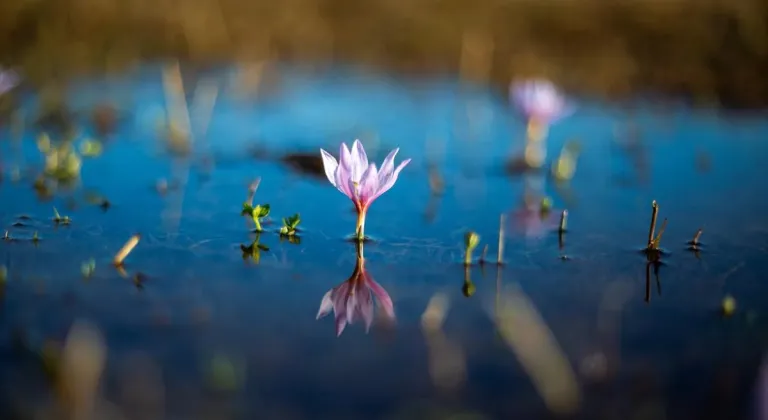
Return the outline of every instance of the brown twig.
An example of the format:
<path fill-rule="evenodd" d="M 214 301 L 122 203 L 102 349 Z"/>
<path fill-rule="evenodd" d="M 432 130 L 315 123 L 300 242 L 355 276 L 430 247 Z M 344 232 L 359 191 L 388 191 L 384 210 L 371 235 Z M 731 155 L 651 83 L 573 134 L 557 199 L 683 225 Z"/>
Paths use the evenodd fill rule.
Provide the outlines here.
<path fill-rule="evenodd" d="M 662 236 L 666 228 L 667 224 L 667 219 L 665 218 L 660 229 L 658 234 L 654 240 L 653 243 L 653 249 L 658 249 L 660 245 L 660 242 L 662 238 Z"/>
<path fill-rule="evenodd" d="M 691 242 L 691 246 L 692 245 L 696 246 L 700 244 L 699 243 L 700 238 L 703 232 L 703 228 L 699 228 L 696 233 Z"/>
<path fill-rule="evenodd" d="M 136 234 L 132 236 L 116 254 L 113 260 L 113 264 L 118 267 L 122 266 L 125 258 L 129 255 L 138 244 L 142 235 Z"/>
<path fill-rule="evenodd" d="M 648 249 L 652 249 L 654 244 L 654 236 L 656 225 L 658 213 L 658 206 L 657 202 L 653 199 L 652 206 L 652 216 L 650 225 L 649 229 L 648 240 L 647 245 Z"/>

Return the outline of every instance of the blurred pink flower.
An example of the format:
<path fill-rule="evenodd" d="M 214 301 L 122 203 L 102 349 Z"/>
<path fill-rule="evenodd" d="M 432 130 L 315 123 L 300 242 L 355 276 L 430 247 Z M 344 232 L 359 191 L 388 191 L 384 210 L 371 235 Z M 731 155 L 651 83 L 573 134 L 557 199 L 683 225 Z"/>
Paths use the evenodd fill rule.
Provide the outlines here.
<path fill-rule="evenodd" d="M 529 122 L 533 120 L 540 124 L 547 125 L 561 118 L 566 116 L 572 112 L 572 107 L 568 105 L 564 96 L 553 83 L 546 80 L 538 79 L 524 81 L 513 83 L 510 89 L 510 95 L 513 102 L 520 110 Z"/>
<path fill-rule="evenodd" d="M 372 325 L 374 313 L 374 296 L 378 301 L 379 307 L 383 310 L 386 317 L 390 320 L 395 320 L 393 303 L 387 291 L 372 278 L 365 270 L 363 258 L 359 258 L 352 276 L 348 280 L 328 291 L 323 298 L 317 316 L 318 320 L 333 311 L 335 316 L 336 335 L 340 337 L 347 324 L 352 324 L 361 319 L 365 322 L 366 334 Z"/>
<path fill-rule="evenodd" d="M 559 211 L 552 209 L 547 212 L 542 212 L 541 204 L 530 204 L 523 207 L 512 212 L 511 218 L 512 222 L 511 226 L 513 234 L 522 234 L 529 238 L 539 238 L 556 229 L 559 225 Z"/>
<path fill-rule="evenodd" d="M 321 152 L 325 172 L 328 179 L 336 188 L 352 200 L 358 215 L 356 234 L 358 240 L 364 240 L 365 216 L 370 205 L 374 200 L 389 190 L 396 182 L 400 172 L 411 160 L 407 159 L 403 161 L 395 168 L 394 160 L 400 148 L 393 150 L 384 160 L 379 171 L 373 163 L 369 164 L 367 155 L 359 140 L 355 140 L 350 151 L 343 142 L 340 148 L 339 162 L 322 148 Z"/>
<path fill-rule="evenodd" d="M 20 81 L 20 76 L 15 72 L 11 70 L 4 70 L 0 67 L 0 95 L 2 95 L 9 91 L 18 85 Z"/>

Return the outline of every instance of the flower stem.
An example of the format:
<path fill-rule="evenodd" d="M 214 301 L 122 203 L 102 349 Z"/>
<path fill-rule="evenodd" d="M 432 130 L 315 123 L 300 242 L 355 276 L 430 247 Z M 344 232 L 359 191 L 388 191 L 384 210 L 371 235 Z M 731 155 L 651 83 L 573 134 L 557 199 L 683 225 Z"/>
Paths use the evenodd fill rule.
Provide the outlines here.
<path fill-rule="evenodd" d="M 262 230 L 262 228 L 258 217 L 253 217 L 253 221 L 255 225 L 255 228 L 257 232 L 261 232 Z"/>
<path fill-rule="evenodd" d="M 365 237 L 365 222 L 366 214 L 364 210 L 358 212 L 357 224 L 356 231 L 356 239 L 359 241 L 364 241 Z"/>

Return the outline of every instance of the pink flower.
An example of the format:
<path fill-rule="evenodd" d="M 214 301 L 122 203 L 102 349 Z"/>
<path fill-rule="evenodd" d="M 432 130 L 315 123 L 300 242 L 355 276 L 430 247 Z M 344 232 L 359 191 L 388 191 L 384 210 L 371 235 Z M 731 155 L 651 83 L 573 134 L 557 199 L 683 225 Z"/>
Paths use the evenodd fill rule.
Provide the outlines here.
<path fill-rule="evenodd" d="M 0 67 L 0 96 L 17 86 L 20 81 L 20 78 L 16 72 L 10 70 L 4 71 Z"/>
<path fill-rule="evenodd" d="M 510 95 L 513 102 L 521 111 L 529 122 L 533 120 L 542 125 L 547 125 L 567 115 L 572 111 L 566 102 L 565 98 L 555 85 L 548 81 L 539 79 L 535 79 L 527 81 L 514 83 L 510 88 Z"/>
<path fill-rule="evenodd" d="M 323 149 L 321 151 L 325 172 L 328 179 L 336 188 L 352 200 L 358 215 L 356 234 L 358 240 L 364 240 L 365 217 L 370 204 L 394 185 L 400 172 L 411 160 L 407 159 L 402 162 L 395 169 L 394 160 L 399 150 L 399 147 L 388 154 L 378 171 L 375 164 L 369 164 L 367 155 L 359 140 L 355 140 L 350 151 L 345 144 L 341 144 L 339 161 Z"/>
<path fill-rule="evenodd" d="M 366 334 L 372 325 L 374 314 L 374 296 L 388 319 L 395 320 L 393 303 L 389 295 L 384 288 L 377 283 L 365 270 L 363 258 L 358 258 L 354 272 L 348 280 L 328 291 L 323 298 L 317 316 L 317 320 L 327 315 L 333 310 L 335 315 L 336 335 L 340 336 L 347 324 L 352 324 L 361 319 L 365 322 Z"/>

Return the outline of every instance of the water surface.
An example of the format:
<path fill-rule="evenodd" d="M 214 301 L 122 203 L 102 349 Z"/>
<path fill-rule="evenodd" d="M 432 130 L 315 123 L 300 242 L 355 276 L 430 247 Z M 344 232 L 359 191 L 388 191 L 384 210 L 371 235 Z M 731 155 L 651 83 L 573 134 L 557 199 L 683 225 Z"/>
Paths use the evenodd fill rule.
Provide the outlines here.
<path fill-rule="evenodd" d="M 751 414 L 753 386 L 763 349 L 768 293 L 762 281 L 768 244 L 763 168 L 768 161 L 768 121 L 643 102 L 621 107 L 581 100 L 575 114 L 551 127 L 548 145 L 550 162 L 567 140 L 577 139 L 583 148 L 575 179 L 558 184 L 545 172 L 512 175 L 505 170 L 508 161 L 523 148 L 524 124 L 500 95 L 444 80 L 400 80 L 346 71 L 315 75 L 286 68 L 278 90 L 257 98 L 244 96 L 227 72 L 210 74 L 220 88 L 207 132 L 198 136 L 190 158 L 169 156 L 156 128 L 165 106 L 160 71 L 150 68 L 130 77 L 78 83 L 68 93 L 82 138 L 95 135 L 87 116 L 90 108 L 106 99 L 116 104 L 122 116 L 101 157 L 84 160 L 79 186 L 41 202 L 30 185 L 43 160 L 34 143 L 41 130 L 28 123 L 19 141 L 6 126 L 0 133 L 5 180 L 0 186 L 0 219 L 13 240 L 0 243 L 8 277 L 0 303 L 0 404 L 10 418 L 49 408 L 56 400 L 33 353 L 48 340 L 63 341 L 74 320 L 87 320 L 103 334 L 108 350 L 107 369 L 102 381 L 101 397 L 128 418 L 451 418 L 462 413 L 480 418 L 538 418 L 558 415 L 525 365 L 496 329 L 496 312 L 510 296 L 529 302 L 542 322 L 515 332 L 521 341 L 546 328 L 578 383 L 577 404 L 564 417 L 613 418 L 633 413 L 656 418 L 739 418 Z M 365 246 L 366 269 L 394 300 L 396 323 L 384 322 L 380 310 L 368 335 L 360 321 L 337 337 L 332 316 L 315 320 L 322 296 L 354 273 L 356 248 L 344 238 L 355 229 L 351 203 L 322 177 L 300 173 L 279 160 L 289 153 L 318 154 L 320 146 L 337 155 L 339 142 L 360 138 L 378 163 L 392 147 L 400 147 L 399 159 L 412 158 L 395 187 L 374 203 L 368 216 L 367 232 L 377 240 Z M 527 236 L 514 217 L 525 193 L 552 197 L 555 209 L 569 209 L 569 227 L 562 249 L 554 230 Z M 495 259 L 500 214 L 508 216 L 503 268 L 473 266 L 469 272 L 477 293 L 464 298 L 463 237 L 467 229 L 477 231 Z M 273 221 L 259 240 L 270 248 L 258 262 L 244 259 L 239 246 L 255 239 L 248 221 L 238 215 L 250 181 L 262 178 L 254 203 L 270 203 Z M 646 242 L 652 199 L 660 203 L 660 218 L 670 220 L 662 244 L 669 253 L 647 283 L 645 257 L 638 251 Z M 439 334 L 424 332 L 420 318 L 434 295 L 445 296 L 450 306 Z M 239 373 L 235 386 L 223 389 L 210 379 L 211 360 L 229 360 Z M 299 212 L 303 220 L 300 245 L 282 241 L 276 233 L 280 218 Z M 137 231 L 143 239 L 126 261 L 127 279 L 110 265 L 111 257 Z M 442 197 L 431 196 L 428 163 L 436 164 L 447 186 Z M 88 190 L 105 195 L 112 205 L 107 211 L 83 199 Z M 721 317 L 720 306 L 726 294 L 735 297 L 738 307 L 732 318 Z M 21 105 L 29 122 L 39 100 L 21 92 Z M 700 226 L 704 247 L 698 256 L 685 248 Z M 161 178 L 183 185 L 160 195 L 154 187 Z M 52 207 L 73 218 L 70 226 L 55 226 Z M 93 257 L 95 273 L 85 280 L 80 265 Z M 139 288 L 132 279 L 137 272 L 144 276 Z M 21 180 L 11 177 L 14 166 L 21 169 Z M 36 244 L 28 240 L 36 231 L 42 239 Z"/>

